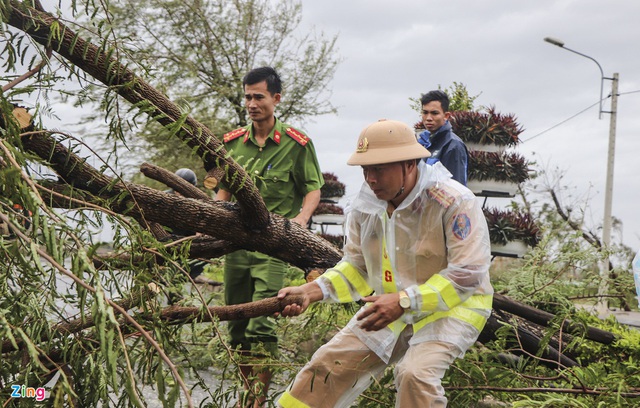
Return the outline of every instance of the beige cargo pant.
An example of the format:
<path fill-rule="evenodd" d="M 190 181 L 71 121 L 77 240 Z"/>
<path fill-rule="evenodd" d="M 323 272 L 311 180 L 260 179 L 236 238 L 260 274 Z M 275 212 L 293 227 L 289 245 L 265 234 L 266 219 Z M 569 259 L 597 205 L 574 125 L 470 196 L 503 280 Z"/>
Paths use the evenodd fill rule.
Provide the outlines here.
<path fill-rule="evenodd" d="M 382 373 L 387 365 L 374 353 L 349 329 L 345 328 L 326 344 L 317 350 L 309 362 L 296 377 L 288 389 L 278 401 L 279 406 L 286 408 L 322 408 L 347 407 L 371 384 L 372 380 Z M 421 407 L 446 407 L 447 402 L 441 380 L 446 371 L 460 353 L 457 347 L 448 343 L 438 342 L 426 342 L 409 346 L 408 341 L 411 336 L 411 328 L 407 327 L 400 336 L 391 358 L 391 363 L 397 362 L 394 372 L 397 392 L 396 407 L 410 408 Z"/>

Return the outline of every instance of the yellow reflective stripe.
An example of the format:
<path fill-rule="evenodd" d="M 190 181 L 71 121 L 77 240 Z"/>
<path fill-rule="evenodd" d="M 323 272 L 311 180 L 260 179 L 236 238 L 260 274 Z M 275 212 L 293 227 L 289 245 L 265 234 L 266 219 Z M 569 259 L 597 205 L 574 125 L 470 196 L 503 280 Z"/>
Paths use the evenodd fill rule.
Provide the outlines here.
<path fill-rule="evenodd" d="M 427 280 L 426 284 L 431 286 L 437 290 L 440 294 L 442 298 L 445 303 L 450 309 L 461 303 L 461 300 L 456 291 L 451 281 L 447 279 L 441 275 L 436 274 Z"/>
<path fill-rule="evenodd" d="M 345 281 L 343 276 L 339 271 L 330 270 L 326 272 L 321 276 L 330 281 L 332 285 L 337 297 L 339 302 L 344 303 L 355 301 L 351 293 L 348 285 Z"/>
<path fill-rule="evenodd" d="M 486 323 L 486 319 L 482 314 L 470 309 L 491 309 L 493 295 L 474 295 L 458 306 L 448 311 L 442 311 L 436 312 L 419 321 L 414 324 L 414 332 L 418 331 L 427 324 L 446 317 L 455 318 L 470 324 L 474 326 L 479 331 L 481 331 Z"/>
<path fill-rule="evenodd" d="M 343 261 L 336 265 L 333 269 L 337 270 L 342 273 L 360 295 L 362 297 L 370 295 L 373 291 L 365 279 L 360 273 L 357 269 L 347 262 Z"/>
<path fill-rule="evenodd" d="M 427 317 L 423 319 L 418 321 L 413 324 L 413 330 L 414 334 L 421 329 L 428 323 L 431 321 L 427 321 Z"/>
<path fill-rule="evenodd" d="M 282 394 L 282 395 L 278 401 L 279 405 L 285 408 L 310 408 L 310 406 L 300 401 L 294 397 L 287 391 Z"/>
<path fill-rule="evenodd" d="M 438 295 L 432 288 L 427 286 L 428 285 L 422 285 L 418 286 L 419 292 L 422 298 L 422 304 L 421 311 L 431 311 L 435 310 L 438 304 Z"/>
<path fill-rule="evenodd" d="M 397 292 L 394 275 L 389 256 L 387 251 L 386 244 L 386 239 L 383 238 L 382 264 L 382 283 L 383 293 L 393 293 Z"/>
<path fill-rule="evenodd" d="M 392 330 L 392 331 L 397 338 L 407 325 L 407 324 L 402 321 L 402 320 L 398 319 L 390 323 L 387 327 Z"/>
<path fill-rule="evenodd" d="M 492 304 L 493 296 L 491 295 L 474 295 L 469 298 L 459 306 L 467 308 L 480 309 L 487 309 L 487 310 L 492 308 Z"/>
<path fill-rule="evenodd" d="M 443 318 L 455 318 L 470 324 L 474 326 L 479 331 L 481 331 L 486 323 L 486 318 L 482 315 L 470 309 L 460 308 L 457 307 L 449 311 L 436 312 L 414 324 L 414 332 L 418 331 L 427 324 Z"/>

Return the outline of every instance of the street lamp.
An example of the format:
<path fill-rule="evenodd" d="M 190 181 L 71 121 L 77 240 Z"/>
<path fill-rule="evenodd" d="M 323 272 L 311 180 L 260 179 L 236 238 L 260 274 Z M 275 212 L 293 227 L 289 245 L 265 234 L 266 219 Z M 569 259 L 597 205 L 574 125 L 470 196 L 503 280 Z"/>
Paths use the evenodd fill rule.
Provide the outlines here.
<path fill-rule="evenodd" d="M 601 73 L 599 111 L 599 119 L 601 119 L 603 113 L 610 113 L 610 119 L 607 170 L 605 192 L 605 202 L 602 237 L 602 245 L 605 250 L 609 247 L 611 239 L 613 182 L 613 177 L 615 150 L 615 139 L 617 115 L 617 109 L 618 87 L 619 77 L 618 73 L 614 73 L 612 77 L 605 77 L 601 65 L 594 58 L 566 47 L 562 41 L 551 37 L 545 37 L 544 41 L 561 48 L 589 59 L 596 63 Z M 607 282 L 609 271 L 609 259 L 607 256 L 600 268 L 601 281 L 598 292 L 599 297 L 598 308 L 600 313 L 603 314 L 607 311 L 607 302 L 603 300 L 607 290 Z M 603 91 L 603 84 L 605 79 L 612 81 L 611 104 L 611 111 L 602 111 Z"/>

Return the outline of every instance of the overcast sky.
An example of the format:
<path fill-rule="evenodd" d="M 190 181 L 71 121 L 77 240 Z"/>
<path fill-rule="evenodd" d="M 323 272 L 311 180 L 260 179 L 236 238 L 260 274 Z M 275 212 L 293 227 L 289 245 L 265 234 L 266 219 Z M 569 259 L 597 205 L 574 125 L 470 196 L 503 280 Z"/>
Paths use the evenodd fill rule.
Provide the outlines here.
<path fill-rule="evenodd" d="M 620 74 L 614 176 L 613 215 L 623 221 L 624 243 L 636 250 L 640 247 L 640 102 L 640 0 L 564 0 L 560 1 L 464 0 L 457 1 L 303 0 L 303 25 L 306 30 L 311 26 L 328 34 L 339 34 L 338 44 L 343 60 L 332 82 L 332 103 L 340 109 L 337 115 L 325 116 L 305 126 L 316 146 L 323 171 L 333 171 L 348 186 L 345 201 L 357 193 L 362 180 L 360 169 L 344 165 L 354 147 L 357 136 L 364 126 L 380 118 L 400 120 L 412 125 L 419 118 L 407 99 L 439 87 L 448 88 L 455 81 L 465 84 L 471 95 L 481 94 L 475 104 L 495 107 L 501 113 L 514 113 L 525 130 L 517 152 L 547 170 L 560 169 L 566 174 L 560 183 L 569 190 L 563 192 L 567 204 L 589 202 L 586 224 L 602 226 L 610 114 L 604 114 L 598 119 L 598 102 L 600 94 L 600 71 L 594 62 L 543 41 L 546 36 L 562 39 L 567 47 L 591 56 L 599 62 L 607 78 L 616 72 Z M 489 206 L 506 206 L 508 199 L 492 199 Z M 611 81 L 604 80 L 604 97 L 611 93 Z M 604 101 L 604 110 L 610 111 L 609 98 Z"/>

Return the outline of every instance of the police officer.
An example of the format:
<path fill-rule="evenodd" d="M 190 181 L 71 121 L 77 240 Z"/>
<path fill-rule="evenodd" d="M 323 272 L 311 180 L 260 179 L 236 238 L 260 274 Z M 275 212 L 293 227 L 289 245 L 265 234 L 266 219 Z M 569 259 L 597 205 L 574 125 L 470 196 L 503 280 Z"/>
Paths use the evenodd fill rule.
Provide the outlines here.
<path fill-rule="evenodd" d="M 225 134 L 223 138 L 226 149 L 239 164 L 243 165 L 252 177 L 269 211 L 288 218 L 302 226 L 307 226 L 312 215 L 320 200 L 320 189 L 324 183 L 312 140 L 299 130 L 278 120 L 273 114 L 280 101 L 282 88 L 280 77 L 272 67 L 261 67 L 250 71 L 243 79 L 245 106 L 251 120 L 251 124 Z M 225 300 L 226 304 L 239 304 L 275 296 L 283 286 L 287 263 L 260 253 L 241 250 L 225 256 L 224 278 Z M 267 316 L 238 321 L 232 321 L 228 324 L 231 345 L 248 355 L 260 345 L 273 357 L 278 357 L 275 325 Z M 244 380 L 257 376 L 257 382 L 251 385 L 256 408 L 264 403 L 271 378 L 270 369 L 253 364 L 258 360 L 250 359 L 248 363 L 240 367 Z M 222 187 L 215 198 L 222 200 L 231 200 L 231 194 Z M 251 384 L 245 381 L 246 388 Z"/>
<path fill-rule="evenodd" d="M 389 364 L 397 363 L 394 371 L 397 391 L 396 407 L 445 407 L 447 402 L 441 380 L 449 366 L 474 343 L 490 314 L 493 291 L 489 280 L 490 244 L 486 221 L 479 203 L 467 188 L 452 180 L 442 164 L 426 165 L 422 159 L 431 154 L 417 142 L 410 126 L 397 121 L 383 120 L 367 126 L 359 136 L 356 149 L 347 164 L 362 166 L 365 183 L 352 204 L 347 223 L 347 240 L 342 261 L 313 282 L 282 289 L 277 296 L 300 295 L 304 302 L 284 307 L 283 316 L 295 316 L 304 311 L 310 303 L 318 301 L 349 302 L 361 300 L 367 303 L 336 336 L 316 352 L 277 403 L 284 407 L 348 407 Z"/>

